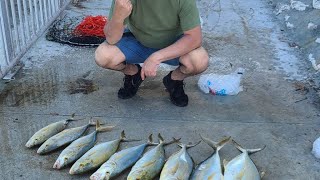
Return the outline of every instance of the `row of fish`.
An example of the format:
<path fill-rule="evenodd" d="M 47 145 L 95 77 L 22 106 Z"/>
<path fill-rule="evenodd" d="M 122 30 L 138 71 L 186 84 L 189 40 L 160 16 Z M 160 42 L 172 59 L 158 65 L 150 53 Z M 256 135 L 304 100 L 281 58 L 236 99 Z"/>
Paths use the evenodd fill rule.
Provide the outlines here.
<path fill-rule="evenodd" d="M 117 176 L 127 169 L 132 168 L 126 180 L 151 180 L 160 174 L 160 180 L 234 180 L 260 180 L 260 175 L 256 167 L 250 158 L 249 154 L 263 150 L 261 149 L 253 149 L 249 150 L 243 148 L 232 139 L 233 143 L 242 153 L 229 162 L 224 162 L 224 166 L 222 166 L 219 154 L 220 149 L 231 140 L 231 137 L 225 138 L 217 143 L 207 138 L 201 136 L 202 140 L 214 149 L 212 155 L 207 159 L 194 168 L 194 163 L 190 155 L 188 154 L 187 149 L 198 145 L 201 141 L 192 145 L 181 144 L 177 138 L 169 142 L 164 141 L 160 134 L 158 135 L 159 143 L 153 142 L 151 134 L 146 143 L 116 152 L 121 142 L 128 141 L 137 141 L 126 138 L 124 131 L 122 131 L 120 137 L 115 140 L 102 143 L 95 145 L 98 133 L 112 130 L 114 126 L 101 126 L 99 121 L 94 122 L 90 121 L 87 125 L 75 128 L 65 129 L 67 125 L 74 118 L 63 121 L 53 123 L 41 129 L 32 136 L 26 144 L 28 148 L 42 144 L 36 153 L 41 154 L 45 154 L 53 151 L 65 145 L 69 144 L 61 153 L 54 164 L 53 168 L 60 169 L 70 164 L 73 164 L 69 172 L 71 174 L 79 174 L 99 168 L 95 173 L 90 176 L 90 180 L 98 180 L 111 179 Z M 164 146 L 177 142 L 182 149 L 172 155 L 165 162 L 165 155 Z M 96 130 L 89 135 L 83 136 L 89 127 L 94 125 L 96 126 Z M 157 146 L 144 154 L 143 154 L 147 146 Z"/>

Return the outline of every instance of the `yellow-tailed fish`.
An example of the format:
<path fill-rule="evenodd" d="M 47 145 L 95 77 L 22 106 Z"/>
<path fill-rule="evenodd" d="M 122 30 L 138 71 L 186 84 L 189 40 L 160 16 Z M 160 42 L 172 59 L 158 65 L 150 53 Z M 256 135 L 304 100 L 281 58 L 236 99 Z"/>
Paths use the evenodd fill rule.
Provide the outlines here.
<path fill-rule="evenodd" d="M 160 179 L 161 180 L 189 180 L 189 178 L 192 172 L 194 165 L 194 163 L 187 151 L 187 148 L 190 148 L 195 146 L 199 144 L 201 141 L 199 141 L 199 142 L 193 145 L 178 144 L 181 148 L 182 149 L 169 157 L 163 168 L 161 172 Z"/>
<path fill-rule="evenodd" d="M 62 151 L 58 158 L 53 166 L 53 168 L 58 169 L 60 169 L 65 166 L 74 162 L 94 146 L 95 143 L 97 138 L 97 133 L 105 131 L 109 131 L 113 129 L 114 126 L 111 126 L 101 127 L 99 122 L 97 119 L 96 130 L 90 134 L 82 137 L 74 141 Z"/>
<path fill-rule="evenodd" d="M 51 152 L 65 145 L 70 143 L 79 138 L 84 134 L 89 127 L 89 126 L 93 126 L 97 124 L 95 123 L 97 122 L 89 121 L 90 122 L 86 125 L 74 128 L 66 129 L 59 133 L 53 136 L 44 142 L 39 148 L 37 152 L 39 154 L 43 154 Z"/>
<path fill-rule="evenodd" d="M 165 156 L 164 145 L 170 144 L 180 141 L 176 139 L 166 144 L 160 134 L 158 135 L 160 143 L 156 147 L 149 151 L 144 154 L 142 158 L 138 160 L 132 168 L 127 178 L 127 180 L 151 180 L 155 178 L 160 172 L 165 162 Z"/>
<path fill-rule="evenodd" d="M 231 138 L 232 137 L 228 137 L 223 139 L 218 143 L 211 140 L 207 138 L 201 136 L 202 140 L 214 149 L 214 151 L 212 155 L 207 159 L 198 165 L 192 175 L 191 180 L 223 180 L 223 175 L 220 157 L 219 155 L 219 151 Z"/>
<path fill-rule="evenodd" d="M 108 180 L 115 177 L 131 166 L 138 161 L 138 160 L 142 155 L 146 147 L 152 145 L 158 145 L 158 143 L 153 143 L 152 137 L 152 133 L 149 137 L 147 142 L 143 144 L 129 148 L 120 151 L 111 156 L 109 160 L 106 162 L 93 174 L 90 177 L 91 180 Z"/>
<path fill-rule="evenodd" d="M 71 119 L 69 119 L 57 122 L 50 124 L 36 132 L 28 141 L 25 146 L 29 148 L 30 148 L 34 146 L 42 144 L 44 142 L 51 137 L 60 132 L 64 130 L 69 122 L 75 120 L 73 119 L 74 115 L 75 114 L 73 114 Z"/>
<path fill-rule="evenodd" d="M 224 179 L 227 180 L 261 180 L 260 175 L 255 165 L 251 159 L 250 160 L 249 154 L 251 154 L 262 150 L 266 147 L 262 148 L 256 149 L 245 149 L 243 148 L 237 143 L 233 140 L 233 142 L 237 149 L 243 153 L 239 155 L 233 159 L 225 165 Z"/>
<path fill-rule="evenodd" d="M 120 142 L 125 141 L 135 141 L 137 140 L 132 140 L 126 139 L 125 132 L 123 131 L 122 130 L 120 138 L 112 141 L 101 143 L 97 145 L 96 145 L 87 152 L 79 159 L 74 163 L 69 172 L 71 174 L 78 174 L 92 170 L 100 166 L 110 158 L 117 150 L 120 144 Z"/>

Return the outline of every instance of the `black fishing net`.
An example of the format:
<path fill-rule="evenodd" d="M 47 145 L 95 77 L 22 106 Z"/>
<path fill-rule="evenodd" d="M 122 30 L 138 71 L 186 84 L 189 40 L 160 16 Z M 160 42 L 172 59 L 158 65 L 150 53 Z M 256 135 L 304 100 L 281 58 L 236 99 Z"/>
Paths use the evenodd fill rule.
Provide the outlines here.
<path fill-rule="evenodd" d="M 76 27 L 80 24 L 83 19 L 84 18 L 70 17 L 65 17 L 55 21 L 49 28 L 46 37 L 47 40 L 69 45 L 76 46 L 80 46 L 95 47 L 99 45 L 106 40 L 104 39 L 106 38 L 95 36 L 86 36 L 80 35 L 76 33 L 75 32 Z"/>

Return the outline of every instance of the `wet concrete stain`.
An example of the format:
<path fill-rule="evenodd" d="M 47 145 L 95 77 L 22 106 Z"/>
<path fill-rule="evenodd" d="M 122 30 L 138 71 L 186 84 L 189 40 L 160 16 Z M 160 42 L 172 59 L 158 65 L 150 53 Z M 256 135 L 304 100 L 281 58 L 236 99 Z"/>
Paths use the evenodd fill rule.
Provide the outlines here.
<path fill-rule="evenodd" d="M 99 88 L 94 84 L 92 80 L 90 80 L 83 78 L 79 78 L 74 82 L 70 82 L 69 86 L 68 91 L 70 94 L 75 94 L 79 93 L 88 94 L 98 90 Z"/>
<path fill-rule="evenodd" d="M 70 82 L 69 85 L 68 90 L 69 94 L 75 94 L 79 93 L 88 94 L 98 90 L 99 89 L 97 85 L 93 82 L 92 77 L 89 75 L 92 75 L 92 71 L 90 70 L 85 73 L 79 78 L 76 79 L 75 82 Z"/>
<path fill-rule="evenodd" d="M 14 107 L 25 106 L 35 103 L 35 104 L 46 105 L 50 103 L 55 97 L 58 90 L 57 83 L 57 74 L 54 69 L 48 69 L 40 71 L 35 75 L 30 78 L 23 78 L 19 80 L 7 83 L 5 87 L 2 91 L 0 95 L 0 104 L 10 107 Z"/>
<path fill-rule="evenodd" d="M 8 155 L 13 153 L 12 150 L 11 146 L 9 142 L 10 142 L 8 127 L 4 124 L 0 123 L 3 124 L 0 127 L 0 132 L 1 138 L 0 138 L 2 146 L 1 144 L 0 149 L 1 149 L 0 153 L 1 157 L 3 154 L 3 156 Z"/>

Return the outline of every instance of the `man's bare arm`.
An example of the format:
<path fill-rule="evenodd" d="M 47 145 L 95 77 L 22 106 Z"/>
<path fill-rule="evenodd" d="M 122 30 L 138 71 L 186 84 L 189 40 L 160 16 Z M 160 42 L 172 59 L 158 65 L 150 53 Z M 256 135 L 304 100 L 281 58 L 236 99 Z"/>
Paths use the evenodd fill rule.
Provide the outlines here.
<path fill-rule="evenodd" d="M 198 26 L 186 32 L 185 31 L 183 37 L 173 44 L 169 46 L 154 53 L 155 58 L 157 59 L 159 63 L 172 59 L 182 56 L 201 46 L 202 42 L 202 35 L 201 28 L 202 27 Z"/>
<path fill-rule="evenodd" d="M 157 68 L 159 64 L 170 59 L 172 59 L 183 56 L 184 55 L 201 46 L 202 40 L 201 26 L 198 26 L 186 32 L 185 31 L 183 37 L 173 44 L 152 54 L 144 63 L 142 67 L 141 73 L 141 77 L 144 81 L 145 77 L 152 76 L 156 76 L 156 74 Z"/>
<path fill-rule="evenodd" d="M 115 0 L 115 3 L 112 18 L 104 28 L 104 33 L 106 37 L 107 42 L 112 45 L 117 43 L 121 38 L 123 34 L 125 26 L 124 23 L 125 19 L 131 14 L 132 9 L 132 5 L 130 0 Z"/>

